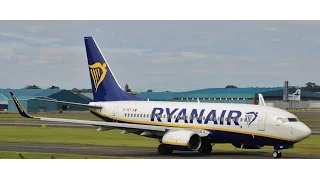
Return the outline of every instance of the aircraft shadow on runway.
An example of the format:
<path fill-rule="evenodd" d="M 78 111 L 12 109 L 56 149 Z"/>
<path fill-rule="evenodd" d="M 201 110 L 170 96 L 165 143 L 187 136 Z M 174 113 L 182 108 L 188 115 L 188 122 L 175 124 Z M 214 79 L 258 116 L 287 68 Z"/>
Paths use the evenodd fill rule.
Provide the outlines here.
<path fill-rule="evenodd" d="M 173 153 L 169 155 L 159 155 L 156 151 L 154 152 L 144 152 L 142 151 L 138 153 L 133 153 L 131 152 L 125 153 L 125 156 L 131 157 L 153 159 L 206 159 L 268 159 L 273 158 L 271 152 L 270 153 L 262 152 L 243 152 L 237 151 L 233 152 L 227 151 L 226 152 L 220 151 L 213 151 L 212 153 L 208 154 L 200 154 L 196 152 L 189 152 L 173 151 Z M 320 159 L 320 157 L 314 156 L 299 155 L 289 154 L 283 154 L 282 158 L 287 159 Z"/>

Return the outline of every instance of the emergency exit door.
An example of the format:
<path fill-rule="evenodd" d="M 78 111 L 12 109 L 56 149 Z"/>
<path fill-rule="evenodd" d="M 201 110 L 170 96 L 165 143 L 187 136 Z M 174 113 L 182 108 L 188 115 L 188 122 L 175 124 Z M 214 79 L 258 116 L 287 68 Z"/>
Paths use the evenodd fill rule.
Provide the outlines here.
<path fill-rule="evenodd" d="M 113 118 L 114 116 L 113 121 L 116 122 L 117 122 L 116 115 L 117 117 L 117 112 L 118 108 L 116 106 L 113 110 Z"/>
<path fill-rule="evenodd" d="M 267 113 L 261 113 L 258 120 L 258 130 L 261 131 L 265 131 L 265 127 L 266 121 Z"/>

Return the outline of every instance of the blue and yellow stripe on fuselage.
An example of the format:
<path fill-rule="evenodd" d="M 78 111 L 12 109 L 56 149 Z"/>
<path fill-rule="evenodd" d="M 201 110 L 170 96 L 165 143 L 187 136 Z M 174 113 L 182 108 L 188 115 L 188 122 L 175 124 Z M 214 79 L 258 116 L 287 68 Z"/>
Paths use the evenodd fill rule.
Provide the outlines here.
<path fill-rule="evenodd" d="M 246 144 L 269 145 L 273 146 L 283 144 L 292 144 L 297 142 L 294 140 L 277 136 L 259 133 L 253 132 L 248 132 L 239 130 L 223 128 L 210 126 L 196 125 L 179 124 L 159 122 L 132 120 L 116 117 L 112 117 L 101 113 L 94 110 L 90 109 L 90 112 L 94 115 L 102 119 L 107 122 L 113 122 L 115 121 L 121 123 L 128 123 L 137 124 L 150 125 L 163 126 L 183 128 L 189 128 L 202 129 L 207 130 L 211 132 L 210 136 L 211 136 L 215 143 L 225 143 L 240 142 Z"/>

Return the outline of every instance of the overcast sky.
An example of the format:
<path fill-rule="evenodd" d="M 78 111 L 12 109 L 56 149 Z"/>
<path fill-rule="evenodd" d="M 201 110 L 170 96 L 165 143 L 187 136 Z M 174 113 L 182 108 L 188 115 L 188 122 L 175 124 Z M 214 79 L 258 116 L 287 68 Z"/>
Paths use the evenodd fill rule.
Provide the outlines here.
<path fill-rule="evenodd" d="M 122 89 L 126 83 L 133 91 L 145 91 L 149 89 L 156 91 L 182 91 L 206 88 L 224 87 L 230 83 L 239 87 L 268 87 L 281 86 L 286 79 L 291 85 L 300 86 L 310 81 L 320 85 L 320 21 L 0 21 L 0 57 L 1 69 L 0 88 L 20 88 L 30 84 L 36 84 L 43 88 L 47 88 L 53 85 L 66 89 L 77 88 L 91 88 L 83 36 L 93 36 L 97 42 Z"/>

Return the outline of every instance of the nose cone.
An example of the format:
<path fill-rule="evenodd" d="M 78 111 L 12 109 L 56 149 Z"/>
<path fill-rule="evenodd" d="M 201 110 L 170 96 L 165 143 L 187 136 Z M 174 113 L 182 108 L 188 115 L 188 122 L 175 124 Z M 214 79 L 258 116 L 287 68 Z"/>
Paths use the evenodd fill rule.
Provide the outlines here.
<path fill-rule="evenodd" d="M 300 130 L 301 134 L 301 138 L 304 139 L 310 136 L 312 133 L 311 129 L 309 127 L 302 123 L 303 124 L 303 128 L 302 126 Z"/>
<path fill-rule="evenodd" d="M 296 123 L 291 123 L 291 125 L 293 129 L 293 133 L 292 133 L 294 137 L 295 140 L 300 141 L 310 136 L 312 133 L 311 129 L 303 123 L 301 122 L 294 122 Z"/>

